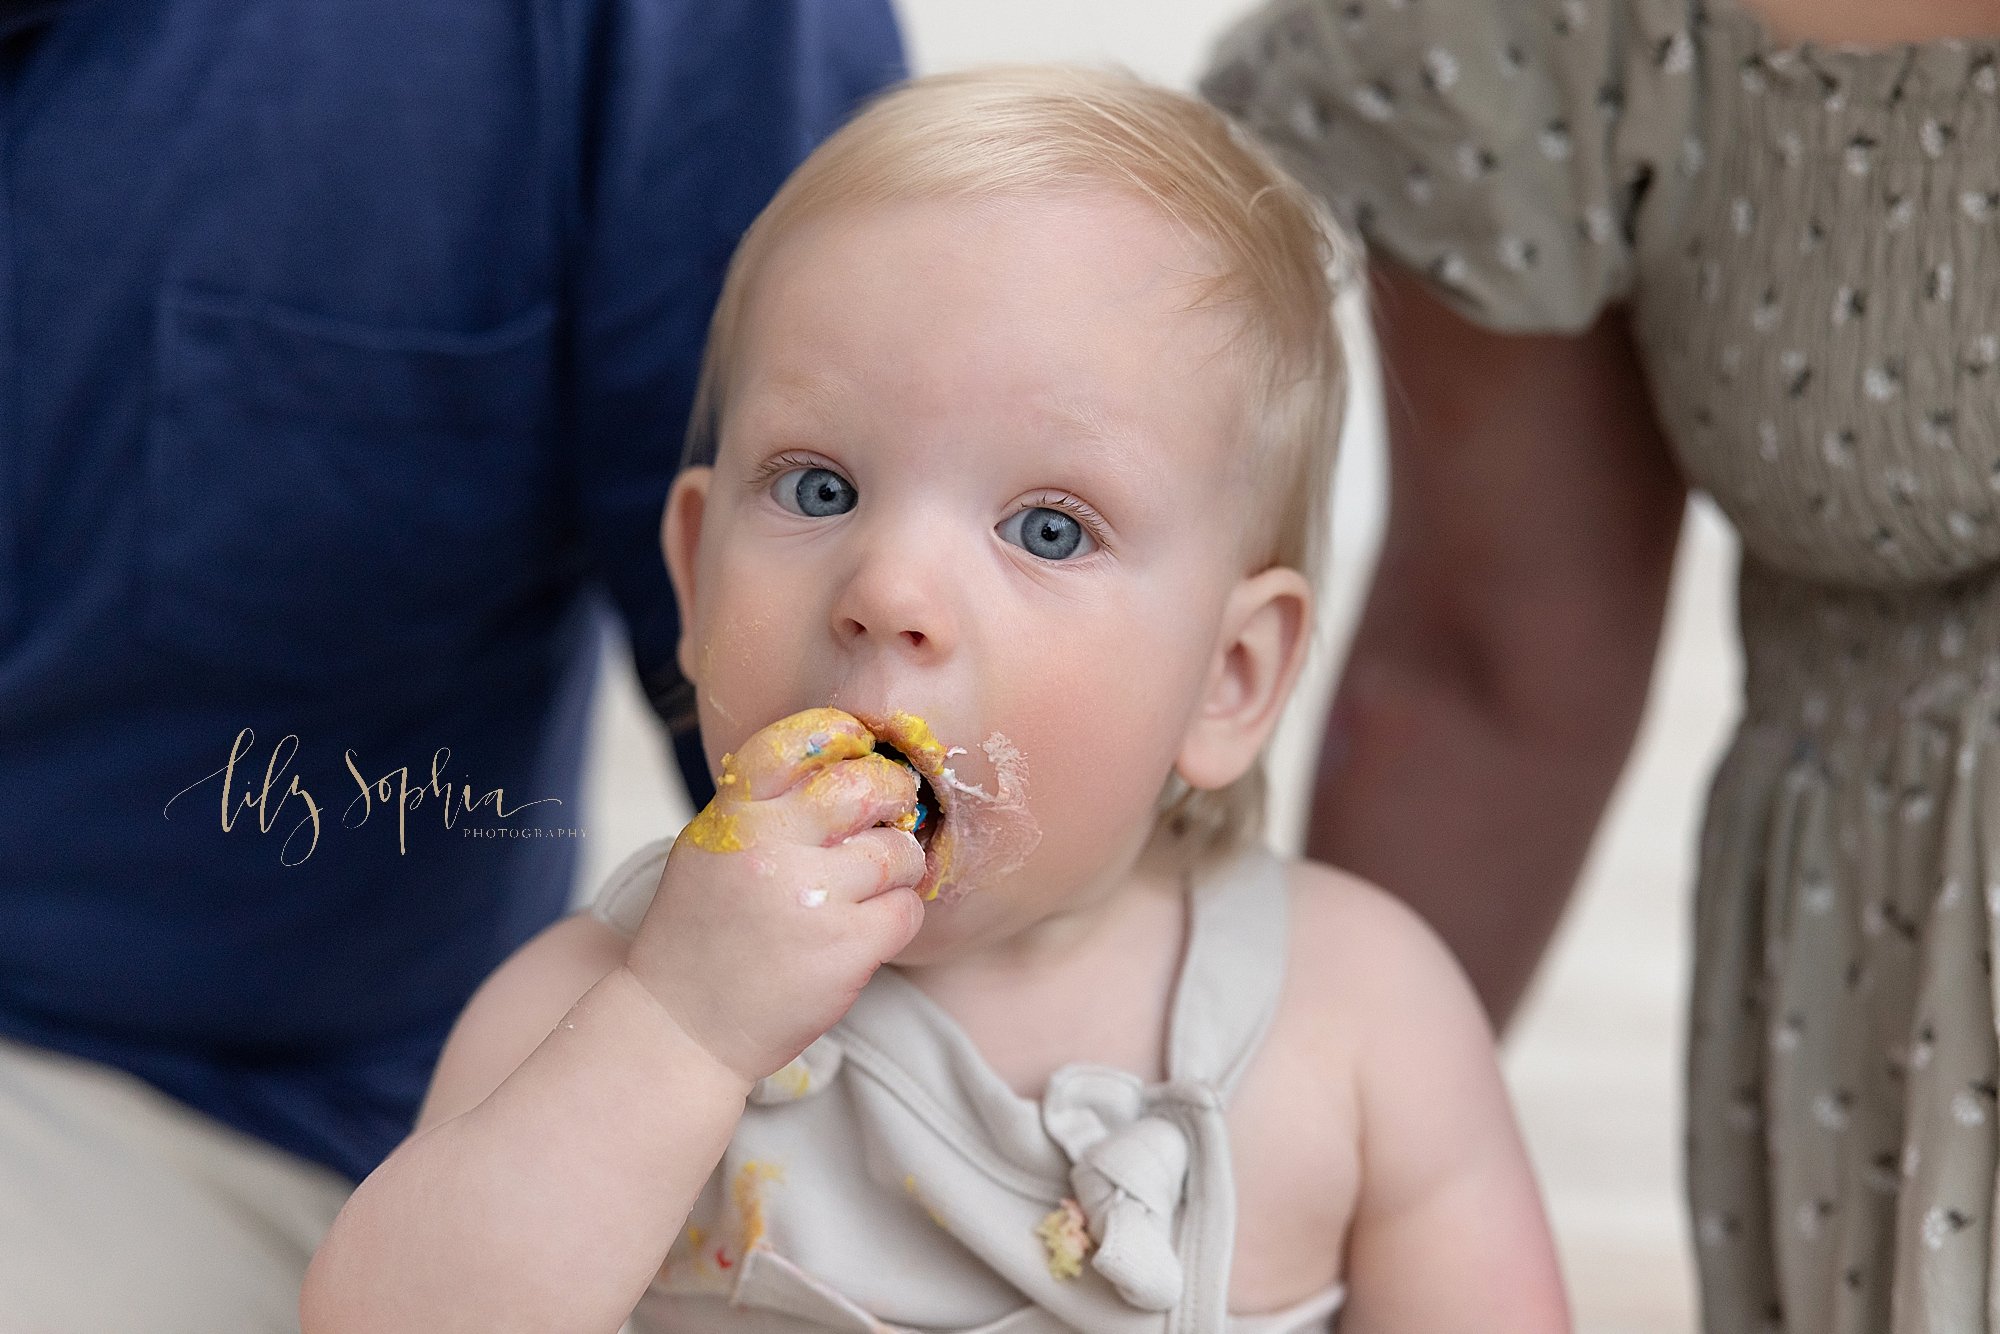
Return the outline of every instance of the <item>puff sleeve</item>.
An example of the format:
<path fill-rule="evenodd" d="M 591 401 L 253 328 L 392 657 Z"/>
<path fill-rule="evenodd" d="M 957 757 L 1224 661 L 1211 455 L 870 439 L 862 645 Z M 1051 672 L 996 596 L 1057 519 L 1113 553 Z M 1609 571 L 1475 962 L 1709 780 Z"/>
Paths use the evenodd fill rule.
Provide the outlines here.
<path fill-rule="evenodd" d="M 1694 125 L 1701 73 L 1689 0 L 1277 0 L 1250 15 L 1225 36 L 1201 85 L 1205 97 L 1246 126 L 1370 245 L 1429 278 L 1441 297 L 1473 322 L 1498 331 L 1575 331 L 1587 327 L 1604 307 L 1630 296 L 1645 248 L 1663 235 L 1704 155 Z"/>

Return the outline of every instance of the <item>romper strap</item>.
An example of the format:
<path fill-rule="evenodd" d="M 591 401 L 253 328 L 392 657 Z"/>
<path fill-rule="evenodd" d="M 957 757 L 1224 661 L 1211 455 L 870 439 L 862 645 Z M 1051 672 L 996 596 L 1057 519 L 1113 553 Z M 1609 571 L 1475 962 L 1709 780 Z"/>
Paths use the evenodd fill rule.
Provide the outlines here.
<path fill-rule="evenodd" d="M 1260 840 L 1235 852 L 1207 860 L 1190 872 L 1192 901 L 1189 940 L 1170 1015 L 1168 1077 L 1173 1082 L 1195 1080 L 1214 1084 L 1226 1101 L 1249 1064 L 1275 1014 L 1284 979 L 1288 932 L 1287 886 L 1284 863 Z"/>

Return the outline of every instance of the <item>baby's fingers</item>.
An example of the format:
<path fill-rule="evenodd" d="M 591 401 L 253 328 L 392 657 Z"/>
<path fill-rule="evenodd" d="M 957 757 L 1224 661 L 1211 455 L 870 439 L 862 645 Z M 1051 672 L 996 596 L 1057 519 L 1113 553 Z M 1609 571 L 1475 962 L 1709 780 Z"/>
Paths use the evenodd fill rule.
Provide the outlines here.
<path fill-rule="evenodd" d="M 926 869 L 924 850 L 913 836 L 901 830 L 886 827 L 864 829 L 822 853 L 832 859 L 825 886 L 838 892 L 845 902 L 860 903 L 894 889 L 915 887 L 922 879 Z"/>
<path fill-rule="evenodd" d="M 876 825 L 894 823 L 914 810 L 919 787 L 913 771 L 878 754 L 868 754 L 813 773 L 783 804 L 789 807 L 787 823 L 794 837 L 828 847 Z"/>
<path fill-rule="evenodd" d="M 785 792 L 815 770 L 870 753 L 875 742 L 872 733 L 858 720 L 838 708 L 822 707 L 802 711 L 772 723 L 756 732 L 735 755 L 725 758 L 725 786 L 734 778 L 748 789 L 742 795 L 753 801 L 767 800 Z"/>
<path fill-rule="evenodd" d="M 845 906 L 845 928 L 868 942 L 868 949 L 876 961 L 887 961 L 901 952 L 921 928 L 926 908 L 913 889 L 925 872 L 924 854 L 913 835 L 891 828 L 870 828 L 819 854 L 832 859 L 819 882 L 802 888 L 799 901 L 810 908 L 835 901 Z"/>

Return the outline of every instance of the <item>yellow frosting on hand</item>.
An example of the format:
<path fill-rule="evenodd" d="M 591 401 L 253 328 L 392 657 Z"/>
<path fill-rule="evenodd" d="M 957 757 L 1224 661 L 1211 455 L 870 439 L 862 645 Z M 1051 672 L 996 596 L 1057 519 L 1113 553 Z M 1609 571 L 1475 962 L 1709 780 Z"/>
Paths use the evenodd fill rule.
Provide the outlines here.
<path fill-rule="evenodd" d="M 877 739 L 864 727 L 857 732 L 840 724 L 854 722 L 851 716 L 833 708 L 819 707 L 801 711 L 769 724 L 744 744 L 755 748 L 756 765 L 782 763 L 785 756 L 802 755 L 828 764 L 870 753 Z M 682 829 L 679 839 L 707 853 L 741 852 L 747 847 L 735 810 L 750 799 L 749 784 L 744 781 L 737 755 L 724 754 L 715 797 Z M 945 749 L 924 719 L 899 710 L 884 731 L 893 734 L 893 742 L 919 774 L 938 772 L 945 758 Z M 891 821 L 893 827 L 914 835 L 919 817 L 914 806 Z"/>
<path fill-rule="evenodd" d="M 731 790 L 739 785 L 739 778 L 735 771 L 735 756 L 725 753 L 722 764 L 723 772 L 718 782 L 718 793 L 683 829 L 676 841 L 676 845 L 684 841 L 705 852 L 718 853 L 741 851 L 744 847 L 735 814 L 728 807 L 735 806 L 740 798 Z"/>

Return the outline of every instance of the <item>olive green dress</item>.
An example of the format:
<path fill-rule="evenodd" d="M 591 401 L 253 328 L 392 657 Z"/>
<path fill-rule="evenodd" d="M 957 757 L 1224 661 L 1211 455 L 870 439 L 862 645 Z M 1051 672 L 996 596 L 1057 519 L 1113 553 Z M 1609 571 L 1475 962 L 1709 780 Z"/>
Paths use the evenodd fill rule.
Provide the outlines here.
<path fill-rule="evenodd" d="M 1251 126 L 1348 221 L 1472 320 L 1499 330 L 1582 330 L 1610 303 L 1628 306 L 1658 412 L 1686 477 L 1725 511 L 1743 539 L 1738 612 L 1747 665 L 1742 722 L 1710 793 L 1696 899 L 1696 957 L 1688 1070 L 1688 1184 L 1708 1331 L 1977 1331 L 1997 1328 L 1994 1251 L 1996 1013 L 1991 949 L 2000 901 L 2000 217 L 2000 42 L 1940 42 L 1886 49 L 1783 45 L 1733 0 L 1287 0 L 1250 16 L 1224 41 L 1203 92 Z"/>

